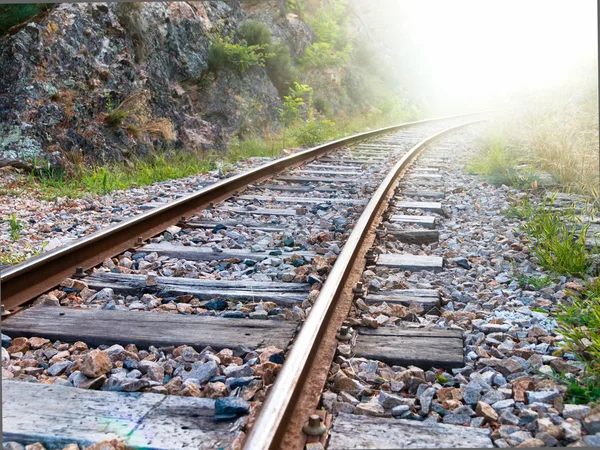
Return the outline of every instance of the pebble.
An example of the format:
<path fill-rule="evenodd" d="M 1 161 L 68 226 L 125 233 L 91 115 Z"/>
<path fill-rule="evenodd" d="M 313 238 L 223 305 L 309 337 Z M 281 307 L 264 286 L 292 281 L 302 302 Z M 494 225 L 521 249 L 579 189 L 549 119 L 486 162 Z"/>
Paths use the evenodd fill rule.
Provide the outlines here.
<path fill-rule="evenodd" d="M 351 346 L 340 353 L 331 368 L 330 389 L 339 394 L 336 400 L 354 407 L 349 398 L 360 397 L 364 391 L 374 395 L 386 414 L 403 419 L 435 421 L 475 427 L 491 427 L 495 445 L 499 447 L 528 447 L 542 443 L 553 446 L 579 445 L 584 443 L 581 436 L 600 434 L 600 415 L 596 420 L 589 406 L 568 404 L 563 398 L 565 390 L 553 377 L 554 372 L 568 372 L 577 376 L 580 369 L 573 356 L 566 352 L 557 357 L 554 353 L 564 340 L 552 315 L 542 311 L 555 311 L 568 286 L 582 288 L 580 280 L 574 286 L 568 277 L 551 278 L 553 283 L 537 291 L 531 286 L 521 286 L 516 277 L 546 275 L 535 264 L 530 244 L 520 230 L 521 220 L 504 214 L 513 199 L 526 195 L 515 188 L 490 184 L 464 170 L 470 154 L 476 147 L 469 139 L 476 135 L 475 131 L 444 139 L 443 149 L 429 148 L 426 154 L 446 157 L 448 162 L 439 172 L 444 175 L 445 204 L 448 214 L 439 218 L 440 243 L 428 245 L 416 245 L 378 238 L 373 245 L 377 253 L 408 253 L 443 257 L 447 265 L 441 273 L 411 273 L 377 266 L 363 271 L 362 284 L 370 290 L 380 293 L 394 289 L 438 289 L 442 299 L 442 308 L 439 316 L 415 309 L 396 315 L 387 304 L 367 304 L 359 299 L 346 324 L 353 326 L 385 327 L 410 326 L 463 329 L 466 360 L 465 367 L 444 371 L 436 367 L 419 376 L 412 368 L 389 366 L 379 361 L 373 373 L 367 361 L 353 356 Z M 353 413 L 377 415 L 380 411 L 359 403 Z M 390 231 L 408 229 L 409 225 L 385 222 L 383 226 Z M 404 189 L 419 190 L 409 181 L 404 181 Z M 412 400 L 413 404 L 398 403 L 397 397 Z M 419 198 L 402 198 L 400 189 L 397 199 L 415 201 Z"/>
<path fill-rule="evenodd" d="M 215 420 L 226 420 L 235 419 L 236 417 L 248 414 L 250 410 L 250 403 L 238 397 L 227 397 L 215 399 Z"/>

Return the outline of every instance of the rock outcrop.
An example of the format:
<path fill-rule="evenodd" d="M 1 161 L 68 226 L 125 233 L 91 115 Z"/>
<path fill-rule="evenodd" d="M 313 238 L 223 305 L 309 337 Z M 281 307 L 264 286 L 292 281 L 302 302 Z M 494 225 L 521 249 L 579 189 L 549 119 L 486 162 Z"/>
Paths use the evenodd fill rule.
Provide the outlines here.
<path fill-rule="evenodd" d="M 41 163 L 62 166 L 84 159 L 96 161 L 122 160 L 171 147 L 221 149 L 230 137 L 271 127 L 277 117 L 277 109 L 281 104 L 277 91 L 263 67 L 254 67 L 242 74 L 232 70 L 221 70 L 209 75 L 208 60 L 211 34 L 231 35 L 247 16 L 239 0 L 216 1 L 110 4 L 61 4 L 0 38 L 0 166 L 9 165 L 31 168 Z M 311 40 L 310 28 L 292 16 L 280 16 L 277 1 L 269 2 L 249 2 L 253 16 L 263 17 L 273 31 L 274 38 L 286 41 L 294 54 L 300 54 Z"/>

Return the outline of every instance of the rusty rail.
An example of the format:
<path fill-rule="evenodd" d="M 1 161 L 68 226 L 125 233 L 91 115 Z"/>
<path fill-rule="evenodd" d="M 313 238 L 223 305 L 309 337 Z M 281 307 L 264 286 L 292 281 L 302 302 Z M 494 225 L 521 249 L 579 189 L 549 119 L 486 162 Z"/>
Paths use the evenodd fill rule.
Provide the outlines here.
<path fill-rule="evenodd" d="M 131 248 L 141 239 L 147 239 L 163 231 L 170 226 L 177 223 L 180 219 L 230 196 L 249 185 L 270 177 L 290 168 L 317 158 L 335 149 L 407 127 L 444 120 L 469 116 L 482 113 L 470 113 L 418 121 L 392 126 L 358 134 L 315 147 L 271 162 L 245 173 L 220 181 L 197 192 L 85 237 L 67 246 L 48 252 L 5 270 L 0 277 L 0 292 L 4 309 L 10 312 L 54 287 L 74 273 L 77 267 L 81 267 L 85 270 L 100 264 L 105 260 Z"/>
<path fill-rule="evenodd" d="M 449 128 L 419 142 L 392 168 L 370 200 L 351 233 L 326 280 L 323 287 L 297 337 L 281 371 L 278 375 L 245 442 L 244 450 L 271 450 L 280 448 L 291 416 L 302 394 L 303 386 L 308 377 L 312 359 L 315 357 L 324 334 L 330 326 L 328 322 L 336 306 L 336 299 L 340 296 L 346 280 L 357 261 L 361 261 L 363 256 L 358 254 L 361 245 L 388 195 L 397 183 L 401 175 L 416 156 L 429 144 L 442 136 L 459 128 L 482 121 L 477 120 Z"/>

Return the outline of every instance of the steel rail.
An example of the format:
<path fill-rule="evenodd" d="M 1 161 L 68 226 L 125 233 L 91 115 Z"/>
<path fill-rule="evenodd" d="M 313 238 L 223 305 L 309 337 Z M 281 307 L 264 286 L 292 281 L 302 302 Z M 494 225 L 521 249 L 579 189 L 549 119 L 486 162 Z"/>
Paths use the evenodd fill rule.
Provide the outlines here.
<path fill-rule="evenodd" d="M 410 122 L 361 133 L 327 143 L 271 162 L 252 170 L 215 183 L 202 189 L 195 193 L 151 210 L 82 238 L 71 244 L 40 255 L 3 271 L 0 275 L 0 293 L 3 306 L 7 312 L 15 309 L 56 286 L 66 278 L 72 276 L 78 266 L 86 270 L 99 264 L 105 260 L 133 247 L 139 239 L 148 239 L 176 223 L 183 217 L 233 195 L 250 184 L 266 179 L 290 168 L 317 158 L 335 149 L 404 128 L 445 120 L 470 116 L 483 113 L 478 112 Z"/>
<path fill-rule="evenodd" d="M 244 450 L 271 450 L 278 449 L 285 433 L 287 424 L 297 402 L 309 373 L 310 362 L 315 355 L 323 335 L 328 326 L 328 321 L 336 306 L 336 300 L 340 295 L 345 284 L 345 280 L 352 270 L 362 243 L 373 223 L 382 204 L 400 176 L 416 156 L 429 144 L 446 134 L 466 126 L 482 121 L 476 120 L 446 129 L 418 143 L 392 168 L 375 193 L 360 216 L 326 280 L 307 318 L 293 344 L 292 348 L 263 405 L 257 419 L 245 441 Z"/>

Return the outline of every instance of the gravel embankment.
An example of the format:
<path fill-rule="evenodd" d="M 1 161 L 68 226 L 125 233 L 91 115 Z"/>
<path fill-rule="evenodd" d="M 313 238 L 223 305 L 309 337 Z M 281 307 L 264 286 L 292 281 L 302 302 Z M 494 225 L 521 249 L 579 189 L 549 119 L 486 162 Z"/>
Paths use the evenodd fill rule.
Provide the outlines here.
<path fill-rule="evenodd" d="M 555 283 L 536 291 L 532 286 L 521 287 L 516 280 L 516 275 L 543 275 L 541 269 L 536 266 L 523 233 L 519 231 L 520 220 L 506 217 L 504 213 L 511 203 L 511 197 L 523 195 L 520 191 L 505 186 L 497 187 L 488 184 L 480 177 L 468 174 L 463 168 L 475 149 L 473 134 L 462 132 L 429 149 L 425 157 L 449 156 L 449 165 L 441 173 L 445 175 L 444 191 L 448 217 L 438 216 L 440 236 L 439 244 L 420 246 L 403 244 L 390 240 L 375 242 L 382 252 L 436 255 L 446 258 L 447 266 L 442 273 L 413 273 L 379 268 L 363 272 L 363 281 L 371 292 L 409 288 L 438 289 L 443 297 L 441 315 L 425 314 L 421 308 L 382 304 L 370 306 L 359 300 L 348 322 L 354 326 L 415 326 L 456 328 L 464 331 L 465 367 L 451 370 L 424 370 L 414 367 L 388 366 L 381 362 L 352 357 L 351 349 L 346 343 L 338 346 L 338 356 L 332 367 L 329 389 L 323 395 L 322 404 L 330 411 L 418 420 L 477 427 L 491 427 L 494 444 L 499 447 L 530 446 L 600 446 L 600 413 L 589 406 L 570 404 L 564 399 L 566 388 L 551 377 L 554 372 L 577 375 L 582 368 L 573 354 L 554 355 L 564 340 L 550 314 L 566 296 L 566 289 L 579 290 L 583 281 L 558 277 Z"/>

